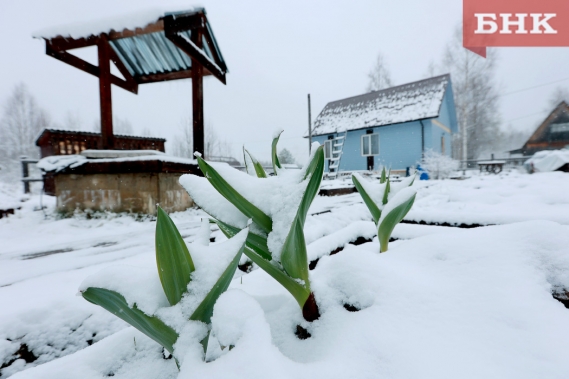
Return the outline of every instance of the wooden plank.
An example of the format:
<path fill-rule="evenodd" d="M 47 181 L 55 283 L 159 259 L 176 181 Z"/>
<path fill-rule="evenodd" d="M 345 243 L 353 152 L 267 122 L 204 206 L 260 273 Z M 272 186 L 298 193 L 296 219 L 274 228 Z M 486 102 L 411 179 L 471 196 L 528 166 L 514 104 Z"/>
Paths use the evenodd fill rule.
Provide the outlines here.
<path fill-rule="evenodd" d="M 102 141 L 102 145 L 103 149 L 114 149 L 114 144 L 112 110 L 111 84 L 110 59 L 110 46 L 108 40 L 105 35 L 101 35 L 98 45 L 99 82 L 100 102 L 100 114 Z"/>
<path fill-rule="evenodd" d="M 58 51 L 52 48 L 49 42 L 50 41 L 46 41 L 46 54 L 61 61 L 66 63 L 92 75 L 99 77 L 99 67 L 93 65 L 65 51 Z M 120 87 L 128 91 L 137 94 L 138 85 L 134 81 L 134 84 L 126 82 L 126 81 L 111 74 L 111 83 Z"/>
<path fill-rule="evenodd" d="M 203 67 L 196 59 L 192 58 L 192 70 L 193 74 L 192 79 L 192 92 L 193 136 L 193 150 L 202 154 L 204 158 L 206 158 L 205 151 L 204 126 L 203 107 Z M 202 44 L 202 34 L 200 29 L 192 31 L 192 38 L 195 45 L 201 48 Z"/>
<path fill-rule="evenodd" d="M 450 134 L 452 134 L 451 131 L 451 129 L 437 120 L 436 119 L 432 119 L 433 124 L 434 124 L 446 132 Z"/>
<path fill-rule="evenodd" d="M 46 43 L 50 44 L 52 48 L 56 51 L 63 51 L 78 48 L 80 48 L 97 45 L 99 38 L 98 36 L 89 36 L 91 37 L 75 39 L 68 37 L 57 37 L 50 39 L 46 39 Z"/>
<path fill-rule="evenodd" d="M 145 75 L 136 77 L 136 81 L 141 84 L 148 83 L 163 81 L 192 78 L 192 73 L 191 69 L 187 69 L 189 70 L 178 71 L 167 73 L 161 73 Z"/>
<path fill-rule="evenodd" d="M 109 40 L 114 40 L 124 38 L 126 38 L 163 31 L 164 29 L 164 20 L 160 19 L 153 23 L 147 25 L 141 28 L 135 28 L 134 30 L 128 29 L 124 29 L 121 31 L 110 31 L 108 34 Z"/>

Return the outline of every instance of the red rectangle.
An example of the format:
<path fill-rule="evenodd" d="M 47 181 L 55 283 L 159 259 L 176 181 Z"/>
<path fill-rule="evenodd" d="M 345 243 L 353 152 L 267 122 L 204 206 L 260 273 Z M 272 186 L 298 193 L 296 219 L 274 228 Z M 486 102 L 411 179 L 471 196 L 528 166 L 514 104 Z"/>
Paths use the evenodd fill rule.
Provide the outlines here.
<path fill-rule="evenodd" d="M 569 46 L 569 0 L 463 0 L 463 46 L 485 57 L 485 47 L 538 46 Z"/>

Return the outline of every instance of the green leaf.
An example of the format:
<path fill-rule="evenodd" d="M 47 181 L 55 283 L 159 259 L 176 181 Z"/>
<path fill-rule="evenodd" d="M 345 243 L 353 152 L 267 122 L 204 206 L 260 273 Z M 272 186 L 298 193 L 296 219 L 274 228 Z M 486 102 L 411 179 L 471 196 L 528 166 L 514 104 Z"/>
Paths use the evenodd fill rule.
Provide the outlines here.
<path fill-rule="evenodd" d="M 81 293 L 85 299 L 90 302 L 100 306 L 128 323 L 164 347 L 168 352 L 173 353 L 173 347 L 179 335 L 171 328 L 165 324 L 158 318 L 149 316 L 145 314 L 134 305 L 134 308 L 129 307 L 124 297 L 120 294 L 116 292 L 101 288 L 94 287 L 90 287 Z"/>
<path fill-rule="evenodd" d="M 267 238 L 263 236 L 260 236 L 249 231 L 246 242 L 246 245 L 264 258 L 268 260 L 272 260 L 272 256 L 268 249 L 267 242 Z M 238 228 L 225 223 L 219 220 L 214 219 L 210 221 L 217 224 L 220 229 L 224 234 L 227 238 L 231 238 L 235 235 L 240 232 L 241 229 Z"/>
<path fill-rule="evenodd" d="M 384 166 L 382 169 L 380 180 L 380 184 L 381 184 L 385 183 L 386 179 L 386 171 Z"/>
<path fill-rule="evenodd" d="M 390 191 L 390 183 L 389 179 L 386 179 L 386 184 L 384 193 L 382 201 L 383 205 L 387 204 L 388 200 L 388 196 Z"/>
<path fill-rule="evenodd" d="M 224 271 L 207 295 L 190 317 L 190 320 L 201 321 L 208 325 L 210 324 L 214 306 L 217 300 L 223 292 L 225 292 L 229 286 L 233 278 L 243 252 L 245 244 L 242 244 L 233 259 Z"/>
<path fill-rule="evenodd" d="M 250 248 L 246 247 L 243 253 L 262 269 L 276 280 L 291 293 L 298 303 L 301 308 L 303 307 L 310 294 L 310 290 L 306 288 L 292 278 L 276 266 L 262 257 Z"/>
<path fill-rule="evenodd" d="M 210 165 L 200 157 L 197 157 L 199 167 L 205 176 L 216 190 L 246 216 L 250 218 L 267 234 L 272 230 L 272 219 L 246 199 L 239 193 Z"/>
<path fill-rule="evenodd" d="M 248 155 L 258 178 L 267 178 L 267 175 L 265 171 L 260 162 L 253 157 L 250 152 L 243 148 L 244 154 L 244 159 L 247 172 L 249 172 L 249 167 L 247 166 L 247 162 L 248 160 L 245 155 L 247 154 Z"/>
<path fill-rule="evenodd" d="M 191 279 L 190 275 L 195 269 L 195 268 L 186 244 L 174 223 L 162 208 L 158 207 L 157 215 L 155 243 L 157 268 L 162 286 L 170 305 L 174 305 L 178 303 L 184 294 Z"/>
<path fill-rule="evenodd" d="M 365 190 L 360 182 L 355 175 L 352 175 L 352 180 L 356 188 L 373 217 L 375 223 L 376 225 L 381 216 L 381 211 Z"/>
<path fill-rule="evenodd" d="M 308 291 L 310 290 L 308 274 L 308 261 L 307 257 L 306 244 L 303 231 L 304 225 L 309 208 L 319 190 L 324 170 L 324 155 L 323 146 L 319 146 L 308 166 L 303 180 L 308 180 L 307 186 L 302 198 L 296 215 L 282 249 L 281 258 L 281 263 L 286 273 L 293 278 L 303 280 Z"/>
<path fill-rule="evenodd" d="M 387 251 L 390 237 L 395 227 L 398 223 L 402 221 L 405 216 L 411 208 L 415 200 L 416 194 L 415 194 L 407 200 L 390 211 L 381 222 L 381 223 L 378 227 L 378 237 L 380 244 L 380 251 L 383 252 Z"/>
<path fill-rule="evenodd" d="M 272 144 L 272 155 L 271 153 L 273 168 L 275 175 L 277 175 L 279 169 L 283 168 L 282 167 L 279 161 L 277 154 L 277 146 L 279 138 L 283 131 L 282 131 L 273 139 Z"/>

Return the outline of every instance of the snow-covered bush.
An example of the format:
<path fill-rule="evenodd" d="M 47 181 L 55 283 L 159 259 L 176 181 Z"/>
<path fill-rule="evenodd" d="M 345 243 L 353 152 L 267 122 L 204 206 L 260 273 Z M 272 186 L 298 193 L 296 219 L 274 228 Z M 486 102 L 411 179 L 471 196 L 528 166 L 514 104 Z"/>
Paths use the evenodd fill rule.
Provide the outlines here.
<path fill-rule="evenodd" d="M 393 230 L 398 223 L 402 221 L 413 205 L 417 191 L 411 187 L 415 178 L 414 174 L 398 183 L 391 183 L 384 167 L 379 183 L 368 180 L 356 173 L 352 174 L 352 180 L 355 186 L 369 210 L 378 229 L 378 237 L 380 244 L 380 252 L 387 251 L 390 237 Z"/>
<path fill-rule="evenodd" d="M 459 161 L 455 160 L 448 156 L 441 154 L 430 149 L 426 151 L 422 161 L 422 167 L 426 169 L 429 174 L 431 178 L 437 179 L 441 179 L 448 178 L 452 172 L 458 170 L 459 166 Z"/>
<path fill-rule="evenodd" d="M 205 220 L 197 240 L 188 247 L 170 217 L 159 207 L 156 228 L 156 252 L 157 272 L 153 270 L 149 272 L 143 269 L 118 267 L 107 270 L 85 280 L 80 288 L 81 295 L 87 300 L 102 307 L 128 323 L 161 345 L 179 361 L 183 357 L 185 346 L 178 355 L 177 341 L 182 334 L 189 334 L 200 340 L 206 356 L 212 314 L 215 303 L 219 297 L 228 287 L 233 277 L 242 254 L 248 230 L 247 228 L 226 242 L 209 247 L 210 228 L 209 222 Z M 190 327 L 186 325 L 192 321 L 199 321 Z"/>
<path fill-rule="evenodd" d="M 207 162 L 197 155 L 199 166 L 205 178 L 187 174 L 181 177 L 180 182 L 194 200 L 212 219 L 227 236 L 231 237 L 251 223 L 244 254 L 287 289 L 294 297 L 302 310 L 303 317 L 309 322 L 319 318 L 319 311 L 310 286 L 306 244 L 303 229 L 308 210 L 319 190 L 324 168 L 324 156 L 322 147 L 315 148 L 308 164 L 301 170 L 286 170 L 282 168 L 277 155 L 277 144 L 281 133 L 274 137 L 272 144 L 272 160 L 275 176 L 268 176 L 259 162 L 248 152 L 244 150 L 247 173 L 236 170 L 225 164 Z"/>

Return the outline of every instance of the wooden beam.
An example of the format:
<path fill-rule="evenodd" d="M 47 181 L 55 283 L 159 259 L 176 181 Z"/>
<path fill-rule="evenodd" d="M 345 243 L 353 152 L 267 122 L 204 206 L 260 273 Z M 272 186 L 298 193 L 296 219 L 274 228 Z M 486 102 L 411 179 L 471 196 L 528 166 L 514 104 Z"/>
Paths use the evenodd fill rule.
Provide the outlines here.
<path fill-rule="evenodd" d="M 223 83 L 226 84 L 225 72 L 208 58 L 202 48 L 202 36 L 205 28 L 205 24 L 202 13 L 190 16 L 176 19 L 169 17 L 164 19 L 164 28 L 165 36 L 192 59 L 192 62 L 197 62 Z M 186 31 L 190 29 L 190 25 L 194 27 L 191 29 L 192 37 L 192 42 L 178 34 L 179 31 Z M 200 36 L 200 45 L 196 45 L 194 41 L 197 32 Z"/>
<path fill-rule="evenodd" d="M 125 83 L 129 85 L 130 87 L 135 89 L 134 92 L 136 95 L 138 91 L 138 84 L 128 70 L 112 46 L 111 47 L 109 43 L 109 48 L 110 58 L 117 68 L 125 78 Z"/>
<path fill-rule="evenodd" d="M 46 41 L 46 54 L 61 61 L 66 63 L 92 75 L 99 77 L 99 67 L 92 65 L 92 64 L 65 51 L 58 51 L 54 49 L 51 45 L 49 41 Z M 134 82 L 135 83 L 130 83 L 122 79 L 115 76 L 116 75 L 111 75 L 111 83 L 120 87 L 132 93 L 137 94 L 138 85 Z"/>
<path fill-rule="evenodd" d="M 204 39 L 208 46 L 214 57 L 214 60 L 218 65 L 224 72 L 227 72 L 227 67 L 218 53 L 214 43 L 214 38 L 209 29 L 205 26 L 204 27 Z M 205 23 L 207 23 L 207 19 L 206 18 Z"/>
<path fill-rule="evenodd" d="M 195 43 L 191 43 L 181 36 L 177 34 L 173 35 L 166 35 L 168 39 L 172 41 L 175 45 L 187 54 L 192 60 L 192 68 L 195 62 L 204 68 L 205 68 L 214 76 L 218 79 L 224 84 L 226 83 L 225 73 L 217 66 L 212 63 L 204 54 L 201 48 L 196 47 Z M 192 33 L 193 34 L 197 31 L 193 30 Z"/>
<path fill-rule="evenodd" d="M 192 103 L 193 125 L 193 150 L 202 154 L 204 158 L 206 158 L 205 151 L 204 126 L 203 107 L 203 67 L 196 59 L 192 57 Z M 192 38 L 193 42 L 197 47 L 201 48 L 202 44 L 202 36 L 201 29 L 197 29 L 192 32 Z"/>
<path fill-rule="evenodd" d="M 114 149 L 114 143 L 112 109 L 111 87 L 110 56 L 110 47 L 107 36 L 102 34 L 98 44 L 99 83 L 100 99 L 100 115 L 101 123 L 102 145 L 103 149 Z"/>
<path fill-rule="evenodd" d="M 187 69 L 189 70 L 178 71 L 167 73 L 150 74 L 146 75 L 138 76 L 136 77 L 136 81 L 141 84 L 156 82 L 192 78 L 192 69 Z"/>

